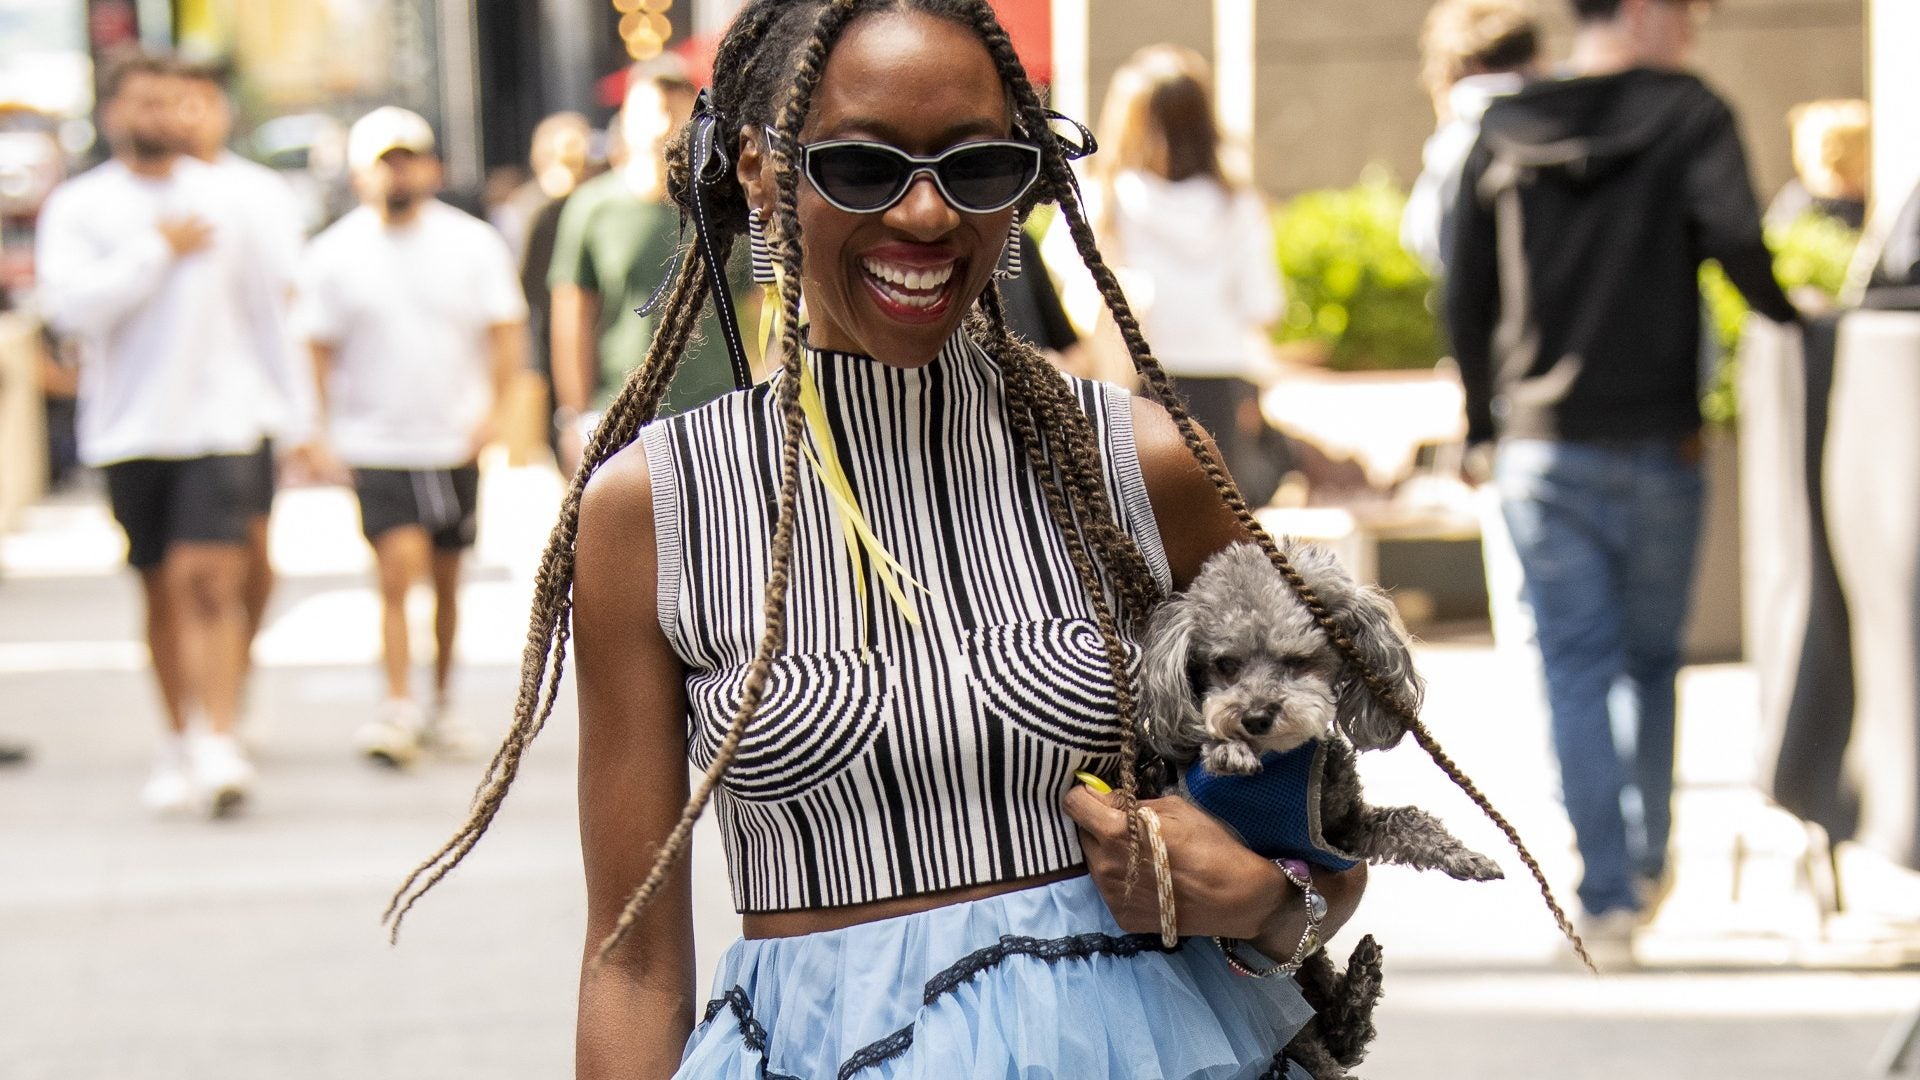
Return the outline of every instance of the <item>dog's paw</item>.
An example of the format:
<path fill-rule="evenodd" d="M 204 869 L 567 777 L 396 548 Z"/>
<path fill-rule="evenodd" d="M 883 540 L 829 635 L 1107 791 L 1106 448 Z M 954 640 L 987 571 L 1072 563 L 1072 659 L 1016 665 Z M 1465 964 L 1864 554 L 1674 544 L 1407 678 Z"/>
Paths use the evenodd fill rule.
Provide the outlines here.
<path fill-rule="evenodd" d="M 1219 775 L 1252 775 L 1261 772 L 1263 767 L 1259 755 L 1242 742 L 1212 742 L 1202 753 L 1203 767 L 1209 772 Z"/>
<path fill-rule="evenodd" d="M 1449 855 L 1439 868 L 1451 877 L 1464 881 L 1485 881 L 1500 880 L 1504 878 L 1504 871 L 1490 858 L 1477 852 L 1463 849 Z"/>

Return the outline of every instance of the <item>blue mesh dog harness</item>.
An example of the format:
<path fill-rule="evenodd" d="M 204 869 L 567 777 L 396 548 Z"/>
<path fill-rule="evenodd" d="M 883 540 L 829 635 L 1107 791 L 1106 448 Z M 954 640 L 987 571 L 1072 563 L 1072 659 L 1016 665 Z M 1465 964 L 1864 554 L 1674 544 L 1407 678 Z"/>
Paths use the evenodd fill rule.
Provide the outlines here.
<path fill-rule="evenodd" d="M 1327 869 L 1343 872 L 1358 861 L 1326 841 L 1319 815 L 1319 796 L 1325 756 L 1324 742 L 1315 740 L 1288 752 L 1270 752 L 1262 756 L 1262 772 L 1245 776 L 1213 774 L 1198 759 L 1184 770 L 1179 793 L 1226 825 L 1252 850 L 1267 858 L 1295 857 Z"/>

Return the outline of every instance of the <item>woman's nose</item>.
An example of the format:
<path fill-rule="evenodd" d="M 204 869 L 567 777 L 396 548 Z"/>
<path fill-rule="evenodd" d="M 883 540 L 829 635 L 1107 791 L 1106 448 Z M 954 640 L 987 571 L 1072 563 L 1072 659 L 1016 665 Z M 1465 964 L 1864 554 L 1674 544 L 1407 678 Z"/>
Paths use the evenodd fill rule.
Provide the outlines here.
<path fill-rule="evenodd" d="M 885 220 L 891 226 L 920 240 L 930 241 L 949 234 L 959 223 L 959 214 L 946 200 L 931 176 L 923 173 L 913 178 L 907 191 L 886 213 Z"/>

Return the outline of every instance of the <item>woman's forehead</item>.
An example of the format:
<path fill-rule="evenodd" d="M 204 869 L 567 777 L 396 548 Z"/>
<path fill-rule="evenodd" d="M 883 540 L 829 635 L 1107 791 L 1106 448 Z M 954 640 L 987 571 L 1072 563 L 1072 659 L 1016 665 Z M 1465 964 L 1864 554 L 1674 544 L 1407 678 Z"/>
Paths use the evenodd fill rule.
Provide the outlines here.
<path fill-rule="evenodd" d="M 883 139 L 907 149 L 933 150 L 966 138 L 1003 137 L 1010 131 L 1010 111 L 1005 87 L 990 53 L 971 28 L 924 12 L 881 12 L 861 17 L 847 28 L 829 55 L 810 107 L 804 135 L 808 140 L 859 135 Z"/>

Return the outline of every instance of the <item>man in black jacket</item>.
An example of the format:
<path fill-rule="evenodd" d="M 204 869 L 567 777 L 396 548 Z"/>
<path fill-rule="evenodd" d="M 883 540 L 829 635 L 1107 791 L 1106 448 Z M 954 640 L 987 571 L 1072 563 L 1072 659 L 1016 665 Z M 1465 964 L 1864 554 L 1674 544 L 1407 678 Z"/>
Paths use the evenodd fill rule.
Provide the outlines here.
<path fill-rule="evenodd" d="M 1571 0 L 1580 23 L 1568 78 L 1538 82 L 1492 105 L 1463 175 L 1446 309 L 1466 389 L 1470 444 L 1486 448 L 1499 439 L 1493 468 L 1536 622 L 1565 801 L 1585 868 L 1579 891 L 1591 936 L 1623 946 L 1666 879 L 1673 767 L 1675 686 L 1703 497 L 1699 459 L 1702 329 L 1698 266 L 1716 258 L 1759 314 L 1785 322 L 1798 316 L 1775 281 L 1733 116 L 1726 104 L 1684 68 L 1705 3 L 1697 0 Z M 1610 699 L 1632 703 L 1632 746 L 1616 746 Z"/>

